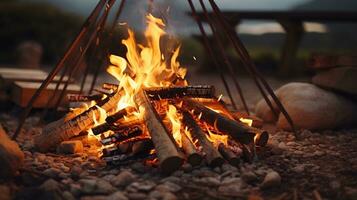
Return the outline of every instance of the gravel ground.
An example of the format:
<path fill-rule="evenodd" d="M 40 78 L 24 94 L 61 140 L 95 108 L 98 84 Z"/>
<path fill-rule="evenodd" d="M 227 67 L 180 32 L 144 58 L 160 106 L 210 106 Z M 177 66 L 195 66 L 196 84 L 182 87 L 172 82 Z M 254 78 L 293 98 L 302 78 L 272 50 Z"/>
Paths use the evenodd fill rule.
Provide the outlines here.
<path fill-rule="evenodd" d="M 265 128 L 272 132 L 268 145 L 258 150 L 258 159 L 252 163 L 242 163 L 236 167 L 225 164 L 219 168 L 210 168 L 204 165 L 193 169 L 189 164 L 185 164 L 182 169 L 169 176 L 162 175 L 158 168 L 146 165 L 141 160 L 121 167 L 106 166 L 104 162 L 92 154 L 90 147 L 85 147 L 84 152 L 71 155 L 63 155 L 52 153 L 43 154 L 35 151 L 33 147 L 32 138 L 40 132 L 41 128 L 31 126 L 37 122 L 36 116 L 27 120 L 24 131 L 18 139 L 19 143 L 25 154 L 25 166 L 16 178 L 1 183 L 0 190 L 3 195 L 8 193 L 15 199 L 115 199 L 123 200 L 130 199 L 163 199 L 167 200 L 184 199 L 337 199 L 357 199 L 357 130 L 348 130 L 313 132 L 305 130 L 299 133 L 300 137 L 298 140 L 291 132 L 274 131 L 274 127 L 267 124 Z M 12 134 L 16 125 L 16 118 L 3 113 L 0 119 L 4 127 Z"/>

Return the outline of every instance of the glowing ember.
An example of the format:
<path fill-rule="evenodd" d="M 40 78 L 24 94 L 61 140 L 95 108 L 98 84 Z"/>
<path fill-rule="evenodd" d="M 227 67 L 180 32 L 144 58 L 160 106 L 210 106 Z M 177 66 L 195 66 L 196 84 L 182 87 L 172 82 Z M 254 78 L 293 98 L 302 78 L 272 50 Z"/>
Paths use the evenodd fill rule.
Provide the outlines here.
<path fill-rule="evenodd" d="M 238 119 L 243 123 L 247 124 L 248 126 L 252 126 L 253 122 L 253 120 L 251 119 L 243 118 Z"/>

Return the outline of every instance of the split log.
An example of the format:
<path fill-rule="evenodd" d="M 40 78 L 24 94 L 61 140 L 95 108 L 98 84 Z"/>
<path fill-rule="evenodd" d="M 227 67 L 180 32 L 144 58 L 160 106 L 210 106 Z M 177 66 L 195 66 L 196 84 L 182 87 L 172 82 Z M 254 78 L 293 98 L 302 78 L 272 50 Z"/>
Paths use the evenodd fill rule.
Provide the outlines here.
<path fill-rule="evenodd" d="M 102 85 L 102 89 L 116 91 L 118 90 L 118 85 L 116 84 L 109 83 L 105 83 Z"/>
<path fill-rule="evenodd" d="M 122 119 L 122 118 L 130 113 L 134 112 L 136 109 L 133 107 L 127 107 L 127 108 L 120 110 L 114 114 L 109 116 L 106 118 L 106 122 L 109 123 L 113 124 L 114 123 L 120 119 Z"/>
<path fill-rule="evenodd" d="M 91 128 L 95 125 L 95 120 L 99 120 L 98 119 L 100 115 L 100 109 L 96 105 L 83 112 L 77 116 L 67 121 L 60 118 L 60 121 L 64 122 L 55 126 L 51 125 L 51 128 L 44 128 L 41 134 L 35 138 L 34 143 L 39 150 L 43 152 L 47 151 L 51 148 L 55 147 L 63 141 L 68 140 L 73 137 L 79 135 L 80 132 L 87 130 Z M 100 107 L 108 113 L 114 108 L 116 108 L 116 104 L 117 104 L 120 98 L 120 94 L 116 92 L 116 94 L 112 96 L 106 98 L 110 98 Z"/>
<path fill-rule="evenodd" d="M 123 122 L 118 124 L 104 123 L 93 128 L 92 127 L 92 131 L 94 135 L 98 135 L 110 130 L 115 131 L 119 131 L 123 129 L 127 129 L 134 126 L 139 126 L 144 123 L 141 120 L 137 119 L 136 120 L 132 120 L 125 122 Z"/>
<path fill-rule="evenodd" d="M 196 122 L 189 112 L 185 111 L 183 111 L 183 121 L 184 123 L 188 128 L 193 138 L 198 140 L 198 144 L 202 147 L 202 151 L 206 154 L 205 157 L 207 161 L 208 164 L 213 167 L 221 166 L 224 162 L 224 160 L 218 151 L 208 139 L 206 135 L 206 134 Z"/>
<path fill-rule="evenodd" d="M 188 97 L 195 98 L 213 98 L 215 93 L 215 89 L 214 86 L 204 85 L 200 85 L 198 86 L 179 86 L 167 87 L 149 88 L 145 90 L 146 94 L 152 99 L 157 100 L 161 99 L 176 98 Z"/>
<path fill-rule="evenodd" d="M 68 101 L 71 102 L 84 102 L 93 101 L 97 101 L 101 100 L 104 96 L 103 94 L 87 95 L 75 94 L 68 94 L 67 97 Z"/>
<path fill-rule="evenodd" d="M 131 138 L 133 138 L 141 135 L 142 133 L 142 131 L 140 127 L 136 126 L 134 127 L 128 129 L 130 130 L 123 130 L 119 132 L 115 133 L 112 135 L 101 140 L 101 143 L 104 145 L 109 145 L 109 144 L 122 142 Z"/>
<path fill-rule="evenodd" d="M 188 110 L 193 110 L 194 114 L 201 115 L 201 119 L 217 129 L 218 130 L 229 135 L 234 139 L 238 141 L 243 144 L 247 144 L 254 143 L 254 138 L 257 134 L 262 135 L 258 138 L 256 138 L 256 142 L 263 145 L 263 142 L 260 142 L 259 139 L 260 138 L 266 139 L 268 136 L 268 132 L 263 130 L 258 129 L 249 126 L 245 124 L 228 118 L 214 111 L 199 103 L 192 100 L 186 98 L 184 101 L 183 107 Z"/>
<path fill-rule="evenodd" d="M 218 147 L 218 150 L 225 160 L 227 160 L 229 164 L 231 164 L 233 166 L 238 166 L 240 162 L 240 157 L 235 154 L 229 147 L 227 147 L 222 143 L 220 143 Z"/>
<path fill-rule="evenodd" d="M 156 111 L 153 107 L 148 97 L 143 90 L 140 90 L 135 96 L 134 98 L 137 105 L 138 111 L 140 107 L 144 108 L 143 119 L 154 144 L 157 155 L 160 163 L 160 167 L 164 173 L 170 173 L 180 168 L 183 162 L 183 161 L 172 137 L 169 136 L 165 126 L 163 124 Z"/>
<path fill-rule="evenodd" d="M 182 145 L 182 147 L 187 156 L 187 160 L 192 166 L 196 166 L 200 165 L 202 161 L 202 157 L 198 152 L 195 146 L 189 138 L 185 133 L 181 133 Z"/>

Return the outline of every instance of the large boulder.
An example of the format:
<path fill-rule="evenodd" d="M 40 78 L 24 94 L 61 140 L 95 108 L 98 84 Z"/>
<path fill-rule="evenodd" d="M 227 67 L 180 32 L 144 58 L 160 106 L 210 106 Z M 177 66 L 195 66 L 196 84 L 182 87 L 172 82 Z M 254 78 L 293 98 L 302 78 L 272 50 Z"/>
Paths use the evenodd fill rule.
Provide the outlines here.
<path fill-rule="evenodd" d="M 297 128 L 314 130 L 325 129 L 331 129 L 343 126 L 351 125 L 357 122 L 357 104 L 341 95 L 328 91 L 308 83 L 289 83 L 276 90 L 275 93 L 282 103 L 294 122 Z M 277 127 L 286 130 L 292 130 L 283 114 L 279 113 L 278 119 L 275 117 L 264 100 L 261 100 L 256 107 L 256 115 L 266 121 L 271 121 L 269 122 L 277 121 Z M 274 106 L 277 111 L 277 108 L 275 104 Z"/>
<path fill-rule="evenodd" d="M 22 166 L 24 158 L 24 154 L 20 149 L 17 143 L 11 140 L 10 140 L 8 136 L 0 125 L 0 174 L 0 178 L 8 178 L 16 174 L 16 173 L 21 166 Z"/>

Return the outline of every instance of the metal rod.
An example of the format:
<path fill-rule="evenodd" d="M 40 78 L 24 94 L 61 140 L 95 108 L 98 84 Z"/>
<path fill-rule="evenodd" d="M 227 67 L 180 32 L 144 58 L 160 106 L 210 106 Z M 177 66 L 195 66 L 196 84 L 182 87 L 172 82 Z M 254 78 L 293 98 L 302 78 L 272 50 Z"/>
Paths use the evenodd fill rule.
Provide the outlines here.
<path fill-rule="evenodd" d="M 229 60 L 221 40 L 220 39 L 216 30 L 216 29 L 213 24 L 213 20 L 208 16 L 208 13 L 206 8 L 203 2 L 203 0 L 199 0 L 204 13 L 208 23 L 212 31 L 214 37 L 218 46 L 219 50 L 226 65 L 230 73 L 230 75 L 233 81 L 237 91 L 243 104 L 245 110 L 248 115 L 250 115 L 248 107 L 245 100 L 244 95 L 241 88 L 239 83 L 235 75 L 236 75 L 233 69 L 233 67 L 230 61 Z"/>
<path fill-rule="evenodd" d="M 215 0 L 209 0 L 210 3 L 218 20 L 220 21 L 223 27 L 233 44 L 234 48 L 244 61 L 244 65 L 248 67 L 254 73 L 253 77 L 255 76 L 260 79 L 260 80 L 265 88 L 271 96 L 274 101 L 289 123 L 292 129 L 296 136 L 296 130 L 293 122 L 290 116 L 278 98 L 277 98 L 272 89 L 264 78 L 259 72 L 256 68 L 254 63 L 250 57 L 248 52 L 233 29 L 228 25 L 221 12 L 219 8 L 214 1 Z M 264 98 L 268 104 L 268 102 L 270 102 L 269 98 L 265 97 Z M 276 112 L 273 107 L 269 107 L 271 108 L 273 113 L 277 113 Z M 263 97 L 267 95 L 262 93 Z"/>
<path fill-rule="evenodd" d="M 206 33 L 201 22 L 198 17 L 194 6 L 192 2 L 192 0 L 188 0 L 188 2 L 190 6 L 195 19 L 198 25 L 200 31 L 203 37 L 204 41 L 204 45 L 206 49 L 212 58 L 214 62 L 216 69 L 219 73 L 221 79 L 227 92 L 230 99 L 235 110 L 237 108 L 234 100 L 227 82 L 222 71 L 221 71 L 219 63 L 216 58 L 210 45 L 209 44 L 208 38 Z"/>
<path fill-rule="evenodd" d="M 122 0 L 119 6 L 119 8 L 116 14 L 110 29 L 109 34 L 107 41 L 102 43 L 102 44 L 104 47 L 102 48 L 106 50 L 105 56 L 101 57 L 101 59 L 105 59 L 106 60 L 102 62 L 108 62 L 109 49 L 109 45 L 110 43 L 113 39 L 113 33 L 115 29 L 115 25 L 116 26 L 123 9 L 126 2 L 126 0 Z M 98 66 L 95 71 L 93 77 L 88 94 L 91 94 L 94 88 L 99 74 L 104 65 L 105 64 L 100 62 L 99 61 Z"/>
<path fill-rule="evenodd" d="M 47 77 L 42 83 L 40 87 L 34 94 L 31 98 L 23 112 L 19 120 L 18 126 L 12 138 L 15 141 L 17 137 L 20 132 L 25 121 L 27 117 L 30 113 L 32 109 L 33 105 L 33 104 L 37 99 L 43 90 L 44 90 L 57 74 L 63 67 L 65 62 L 72 53 L 77 49 L 78 45 L 82 40 L 82 39 L 87 32 L 88 30 L 89 25 L 91 24 L 94 19 L 95 21 L 97 11 L 102 9 L 101 8 L 105 5 L 106 0 L 101 0 L 97 5 L 91 14 L 83 25 L 80 31 L 65 53 L 64 55 L 53 70 L 51 71 Z"/>
<path fill-rule="evenodd" d="M 86 53 L 89 47 L 92 43 L 93 41 L 103 30 L 111 8 L 115 2 L 115 0 L 109 0 L 106 6 L 103 14 L 99 20 L 97 26 L 85 45 L 84 49 L 81 52 L 73 68 L 72 67 L 69 76 L 68 74 L 68 79 L 65 83 L 65 84 L 57 101 L 55 105 L 55 108 L 58 108 L 62 101 L 69 83 L 69 81 L 72 77 L 77 71 L 81 62 L 83 61 L 85 53 Z"/>

